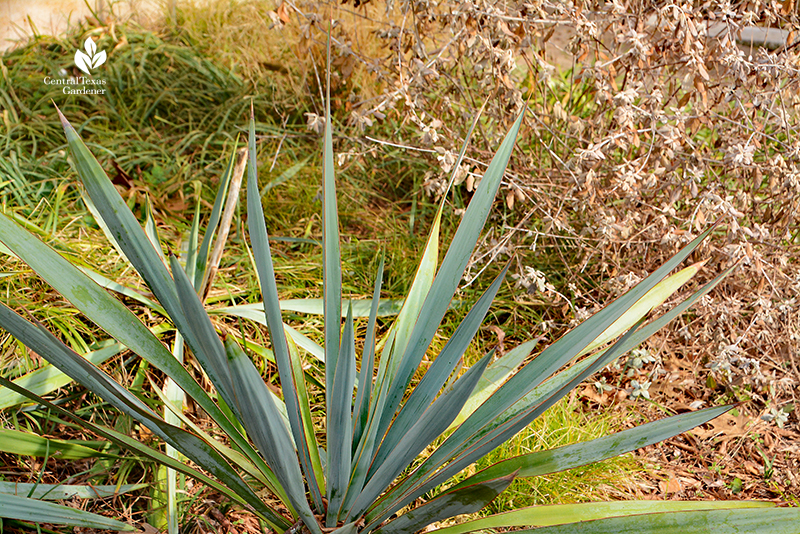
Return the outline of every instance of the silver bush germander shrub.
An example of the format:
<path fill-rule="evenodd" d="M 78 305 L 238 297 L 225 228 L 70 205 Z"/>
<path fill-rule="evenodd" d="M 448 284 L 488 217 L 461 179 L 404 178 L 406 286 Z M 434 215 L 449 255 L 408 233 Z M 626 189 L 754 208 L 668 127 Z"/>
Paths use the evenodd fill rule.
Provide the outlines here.
<path fill-rule="evenodd" d="M 75 166 L 102 228 L 144 280 L 157 301 L 140 299 L 168 318 L 214 386 L 215 394 L 203 390 L 175 355 L 131 311 L 95 281 L 103 278 L 80 270 L 6 216 L 0 214 L 0 240 L 104 332 L 161 371 L 211 418 L 228 439 L 224 442 L 202 431 L 154 384 L 168 410 L 159 414 L 101 369 L 82 358 L 44 328 L 0 304 L 0 325 L 24 344 L 99 397 L 138 422 L 190 461 L 184 462 L 114 430 L 86 421 L 5 379 L 2 384 L 99 435 L 175 471 L 189 475 L 250 510 L 275 532 L 401 534 L 427 529 L 447 534 L 502 527 L 526 527 L 541 532 L 696 532 L 796 532 L 800 511 L 757 502 L 618 502 L 524 508 L 438 529 L 434 525 L 452 517 L 479 511 L 519 477 L 537 476 L 591 463 L 649 445 L 700 425 L 731 409 L 731 405 L 681 414 L 602 438 L 509 459 L 455 482 L 454 477 L 519 432 L 586 378 L 634 348 L 716 286 L 728 272 L 724 272 L 680 304 L 649 323 L 643 318 L 700 270 L 699 263 L 667 277 L 709 235 L 709 229 L 638 285 L 525 363 L 536 341 L 526 343 L 495 360 L 491 352 L 459 376 L 456 369 L 502 284 L 507 268 L 492 282 L 430 364 L 421 364 L 455 293 L 497 193 L 522 120 L 520 115 L 503 141 L 480 182 L 438 269 L 440 207 L 410 291 L 392 326 L 379 339 L 376 321 L 379 311 L 383 263 L 377 271 L 362 353 L 356 350 L 354 318 L 359 303 L 343 304 L 331 120 L 328 102 L 324 134 L 323 195 L 324 348 L 284 325 L 259 191 L 253 117 L 250 121 L 247 196 L 249 235 L 263 297 L 260 306 L 228 308 L 229 313 L 256 319 L 268 327 L 283 398 L 273 394 L 240 344 L 231 336 L 219 336 L 202 301 L 210 239 L 219 221 L 219 205 L 231 180 L 224 179 L 201 246 L 197 246 L 199 216 L 195 217 L 185 269 L 174 255 L 164 258 L 153 224 L 145 232 L 67 119 L 61 117 Z M 68 507 L 5 494 L 0 501 L 0 516 L 58 522 L 57 511 L 63 510 L 61 523 L 131 530 L 129 525 L 90 514 L 74 517 Z M 300 349 L 324 362 L 325 430 L 314 427 Z M 432 452 L 422 454 L 436 439 L 444 438 Z M 258 496 L 265 488 L 272 496 L 268 502 Z M 177 532 L 177 517 L 171 517 L 170 531 Z M 418 382 L 411 380 L 422 368 L 424 374 Z"/>

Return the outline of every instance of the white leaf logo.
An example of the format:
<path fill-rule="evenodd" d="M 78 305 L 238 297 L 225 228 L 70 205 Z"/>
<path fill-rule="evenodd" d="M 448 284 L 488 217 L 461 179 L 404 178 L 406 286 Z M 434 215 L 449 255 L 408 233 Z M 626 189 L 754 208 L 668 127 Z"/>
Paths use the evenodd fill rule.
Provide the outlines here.
<path fill-rule="evenodd" d="M 96 68 L 105 63 L 107 56 L 106 52 L 104 51 L 97 53 L 97 48 L 95 43 L 91 38 L 87 38 L 84 44 L 84 48 L 85 52 L 80 50 L 76 51 L 74 60 L 77 67 L 82 71 L 88 75 L 91 75 L 91 69 Z"/>

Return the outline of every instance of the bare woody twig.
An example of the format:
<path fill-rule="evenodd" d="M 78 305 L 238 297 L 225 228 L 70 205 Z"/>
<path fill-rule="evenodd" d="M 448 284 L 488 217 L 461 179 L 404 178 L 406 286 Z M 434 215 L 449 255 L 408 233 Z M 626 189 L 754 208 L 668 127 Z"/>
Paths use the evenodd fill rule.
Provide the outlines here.
<path fill-rule="evenodd" d="M 209 265 L 200 288 L 201 301 L 205 301 L 207 297 L 218 269 L 224 247 L 226 243 L 233 217 L 235 208 L 237 204 L 242 181 L 246 165 L 248 151 L 246 147 L 239 149 L 232 179 L 230 184 L 225 206 L 222 217 L 220 221 L 219 231 L 215 241 L 210 258 Z"/>

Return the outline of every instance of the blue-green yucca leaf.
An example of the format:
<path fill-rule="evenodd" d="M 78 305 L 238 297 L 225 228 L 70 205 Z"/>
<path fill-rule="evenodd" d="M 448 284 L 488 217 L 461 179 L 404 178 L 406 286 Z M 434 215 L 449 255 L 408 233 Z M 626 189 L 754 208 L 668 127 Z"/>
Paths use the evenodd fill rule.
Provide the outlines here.
<path fill-rule="evenodd" d="M 372 310 L 370 314 L 361 362 L 361 368 L 353 415 L 354 420 L 352 470 L 351 477 L 342 506 L 342 510 L 349 510 L 353 501 L 363 487 L 371 460 L 375 434 L 374 431 L 367 436 L 369 417 L 370 402 L 375 401 L 372 397 L 377 388 L 373 384 L 373 375 L 375 368 L 375 322 L 384 269 L 384 259 L 382 256 L 374 286 Z"/>
<path fill-rule="evenodd" d="M 328 384 L 332 389 L 330 397 L 333 412 L 328 417 L 329 425 L 327 429 L 328 442 L 327 459 L 328 472 L 327 485 L 328 508 L 326 518 L 327 528 L 336 526 L 342 502 L 348 487 L 348 483 L 351 477 L 353 428 L 352 423 L 352 408 L 356 371 L 355 338 L 352 309 L 348 308 L 333 384 Z"/>
<path fill-rule="evenodd" d="M 451 436 L 454 443 L 462 440 L 476 428 L 481 428 L 493 420 L 501 413 L 569 362 L 590 344 L 671 271 L 681 263 L 708 235 L 713 230 L 713 226 L 690 243 L 658 269 L 625 294 L 569 332 L 547 348 L 531 362 L 524 367 L 493 393 L 491 397 L 474 412 Z"/>
<path fill-rule="evenodd" d="M 0 239 L 63 296 L 95 323 L 138 355 L 168 375 L 190 396 L 197 402 L 222 429 L 254 462 L 259 463 L 258 455 L 221 410 L 166 348 L 139 320 L 136 316 L 116 299 L 100 288 L 74 266 L 30 234 L 21 230 L 0 213 Z M 144 265 L 148 274 L 140 272 L 178 327 L 188 331 L 171 277 L 152 245 L 98 163 L 63 116 L 60 115 L 76 165 L 89 193 L 95 196 L 103 217 L 113 230 L 113 234 L 137 269 L 139 264 Z M 192 338 L 189 344 L 196 354 L 203 355 L 203 348 Z"/>
<path fill-rule="evenodd" d="M 518 477 L 530 477 L 544 475 L 594 463 L 656 443 L 690 430 L 715 418 L 732 409 L 734 405 L 729 405 L 680 414 L 642 425 L 607 436 L 600 437 L 589 441 L 531 453 L 508 459 L 494 464 L 459 483 L 453 489 L 516 472 Z"/>
<path fill-rule="evenodd" d="M 122 412 L 130 416 L 199 465 L 213 474 L 241 496 L 255 510 L 265 516 L 274 515 L 213 447 L 193 434 L 167 423 L 135 396 L 102 371 L 83 359 L 42 327 L 31 324 L 0 302 L 0 325 L 15 337 L 76 381 Z"/>
<path fill-rule="evenodd" d="M 256 265 L 257 275 L 263 298 L 263 311 L 272 341 L 273 353 L 277 364 L 294 443 L 296 444 L 302 470 L 306 478 L 315 507 L 320 511 L 323 507 L 321 491 L 315 473 L 309 444 L 301 417 L 300 401 L 295 376 L 303 374 L 295 370 L 290 356 L 282 319 L 279 299 L 261 198 L 259 194 L 255 137 L 255 122 L 251 112 L 249 127 L 249 153 L 247 188 L 248 226 Z"/>
<path fill-rule="evenodd" d="M 530 356 L 538 343 L 540 339 L 536 338 L 516 347 L 497 359 L 488 366 L 481 379 L 459 415 L 450 426 L 451 429 L 457 427 L 501 385 L 510 377 L 526 358 Z"/>
<path fill-rule="evenodd" d="M 798 534 L 800 530 L 800 508 L 745 509 L 684 511 L 644 514 L 609 518 L 517 531 L 526 534 L 572 534 L 578 531 L 587 534 L 657 534 L 670 533 L 693 534 L 707 534 L 712 532 L 716 534 Z"/>
<path fill-rule="evenodd" d="M 352 491 L 360 488 L 363 484 L 369 464 L 373 461 L 374 449 L 389 427 L 396 407 L 389 408 L 387 404 L 389 391 L 396 376 L 398 367 L 402 359 L 418 321 L 419 315 L 435 279 L 439 255 L 439 229 L 446 200 L 444 196 L 435 215 L 432 227 L 410 289 L 397 319 L 388 333 L 381 356 L 364 431 L 360 433 L 355 455 L 356 460 L 355 474 Z M 467 134 L 452 173 L 448 188 L 452 185 L 478 120 L 477 116 Z"/>
<path fill-rule="evenodd" d="M 261 302 L 256 304 L 246 304 L 208 310 L 212 314 L 222 314 L 231 315 L 254 321 L 268 327 L 268 322 L 264 310 L 264 306 Z M 294 340 L 297 345 L 313 356 L 319 361 L 323 363 L 325 362 L 324 348 L 309 338 L 288 325 L 284 323 L 283 327 L 286 334 Z M 275 361 L 274 356 L 270 351 L 270 361 Z"/>
<path fill-rule="evenodd" d="M 107 278 L 101 274 L 84 267 L 78 267 L 80 270 L 101 287 L 115 292 L 132 299 L 167 318 L 168 315 L 161 305 L 136 290 L 118 283 Z"/>
<path fill-rule="evenodd" d="M 389 387 L 394 379 L 397 368 L 405 352 L 421 309 L 433 283 L 436 273 L 439 257 L 440 226 L 448 193 L 460 171 L 460 167 L 476 126 L 483 111 L 483 106 L 476 115 L 467 133 L 452 170 L 451 176 L 434 218 L 421 259 L 399 316 L 393 325 L 394 344 L 387 344 L 388 349 L 382 353 L 376 384 L 376 388 L 379 392 L 372 416 L 381 416 Z M 379 420 L 380 428 L 374 431 L 378 435 L 383 435 L 390 420 Z"/>
<path fill-rule="evenodd" d="M 511 155 L 524 114 L 520 114 L 498 149 L 473 196 L 444 258 L 431 288 L 420 311 L 409 341 L 398 366 L 397 373 L 391 384 L 383 411 L 381 430 L 387 428 L 398 407 L 411 378 L 416 371 L 429 346 L 454 295 L 489 213 Z"/>
<path fill-rule="evenodd" d="M 232 464 L 245 473 L 257 480 L 275 494 L 284 503 L 290 502 L 287 495 L 280 486 L 272 470 L 265 464 L 257 466 L 245 455 L 223 444 L 200 428 L 167 397 L 165 393 L 149 376 L 148 379 L 152 389 L 163 403 L 165 407 L 187 427 L 191 429 L 194 433 L 210 444 Z"/>
<path fill-rule="evenodd" d="M 143 278 L 179 329 L 187 322 L 182 315 L 174 285 L 164 262 L 104 171 L 71 125 L 56 107 L 58 112 L 78 174 L 88 194 L 114 239 L 122 249 L 129 261 Z"/>
<path fill-rule="evenodd" d="M 382 255 L 376 276 L 364 345 L 358 382 L 358 388 L 354 405 L 353 422 L 353 440 L 354 446 L 352 454 L 356 454 L 356 446 L 360 442 L 363 429 L 367 422 L 370 400 L 372 395 L 373 377 L 375 366 L 375 346 L 376 340 L 375 329 L 380 301 L 380 293 L 386 257 Z"/>
<path fill-rule="evenodd" d="M 40 367 L 36 370 L 15 379 L 14 383 L 37 394 L 42 395 L 49 393 L 70 383 L 72 379 L 48 363 Z M 83 357 L 92 363 L 98 366 L 121 351 L 124 347 L 119 343 L 111 343 L 111 344 L 84 354 Z M 14 392 L 9 389 L 0 389 L 0 410 L 28 401 L 27 397 Z"/>
<path fill-rule="evenodd" d="M 152 203 L 149 197 L 145 201 L 145 224 L 144 229 L 145 233 L 162 262 L 165 266 L 167 262 L 162 249 L 160 239 L 152 210 Z"/>
<path fill-rule="evenodd" d="M 325 372 L 327 429 L 330 429 L 330 418 L 334 407 L 330 397 L 339 353 L 342 305 L 342 280 L 339 237 L 339 224 L 334 171 L 334 157 L 332 143 L 332 120 L 330 110 L 330 59 L 330 32 L 328 36 L 327 72 L 325 110 L 325 122 L 323 152 L 322 222 L 323 242 L 323 284 L 324 316 L 324 333 L 326 360 Z"/>
<path fill-rule="evenodd" d="M 709 229 L 687 246 L 677 255 L 639 284 L 645 286 L 636 291 L 639 285 L 568 333 L 525 366 L 499 388 L 463 423 L 448 438 L 413 474 L 393 491 L 403 493 L 418 481 L 428 476 L 451 458 L 472 445 L 484 435 L 507 419 L 500 416 L 538 386 L 549 376 L 569 361 L 601 334 L 686 257 L 690 254 L 709 233 Z M 671 312 L 642 329 L 651 334 L 656 326 L 659 328 L 699 297 L 698 293 Z M 541 404 L 541 399 L 534 399 L 531 403 L 526 403 L 513 413 Z M 640 343 L 645 339 L 640 333 L 625 340 Z M 627 344 L 623 347 L 627 350 L 636 345 Z M 518 379 L 522 375 L 526 380 Z"/>
<path fill-rule="evenodd" d="M 73 421 L 91 432 L 141 456 L 194 478 L 244 506 L 253 508 L 247 493 L 239 494 L 237 489 L 226 486 L 202 472 L 192 468 L 161 452 L 151 448 L 131 437 L 111 429 L 83 420 L 75 414 L 60 407 L 46 400 L 35 394 L 20 387 L 0 376 L 0 385 L 28 398 L 56 414 Z M 282 531 L 291 527 L 288 522 L 269 507 L 257 500 L 255 510 L 259 514 L 269 523 Z"/>
<path fill-rule="evenodd" d="M 262 377 L 249 358 L 231 338 L 226 338 L 225 347 L 234 382 L 237 409 L 249 434 L 289 497 L 291 505 L 311 531 L 320 534 L 317 522 L 305 498 L 305 492 L 302 475 L 292 439 Z"/>
<path fill-rule="evenodd" d="M 85 511 L 57 504 L 19 496 L 3 494 L 0 500 L 0 518 L 13 519 L 23 521 L 29 521 L 37 524 L 46 523 L 107 530 L 126 531 L 136 531 L 134 527 L 125 523 Z"/>
<path fill-rule="evenodd" d="M 411 462 L 414 458 L 439 436 L 455 418 L 472 392 L 486 367 L 493 357 L 494 351 L 492 351 L 471 367 L 439 396 L 421 415 L 416 423 L 406 432 L 393 449 L 389 451 L 385 461 L 376 471 L 353 504 L 351 510 L 352 518 L 362 514 Z"/>
<path fill-rule="evenodd" d="M 311 461 L 313 472 L 317 485 L 323 494 L 325 490 L 325 471 L 322 466 L 320 454 L 320 448 L 316 436 L 311 410 L 311 402 L 306 384 L 306 372 L 298 348 L 290 335 L 287 339 L 294 377 L 294 382 L 298 396 L 301 419 Z M 322 388 L 321 384 L 315 380 L 311 382 L 316 386 Z"/>
<path fill-rule="evenodd" d="M 473 513 L 478 511 L 490 503 L 494 498 L 505 490 L 514 481 L 514 474 L 506 476 L 453 490 L 448 491 L 421 506 L 406 513 L 374 531 L 377 534 L 407 534 L 416 532 L 433 523 L 459 515 Z M 376 525 L 367 525 L 362 532 L 371 532 Z"/>
<path fill-rule="evenodd" d="M 235 406 L 234 386 L 232 377 L 227 362 L 225 349 L 188 276 L 181 266 L 176 256 L 170 254 L 170 261 L 174 280 L 175 290 L 178 297 L 182 315 L 186 318 L 185 328 L 179 332 L 186 338 L 194 339 L 197 345 L 203 347 L 203 351 L 195 352 L 195 356 L 212 381 L 226 403 L 231 407 Z"/>
<path fill-rule="evenodd" d="M 390 427 L 375 455 L 368 477 L 377 470 L 394 447 L 417 421 L 442 388 L 460 360 L 479 329 L 507 273 L 509 265 L 506 265 L 490 286 L 482 295 L 463 320 L 414 389 Z M 445 431 L 447 427 L 441 427 L 440 434 Z"/>
<path fill-rule="evenodd" d="M 442 461 L 442 451 L 452 451 L 453 446 L 448 447 L 448 443 L 452 438 L 453 434 L 405 480 L 383 496 L 382 500 L 368 516 L 369 521 L 374 522 L 376 516 L 383 520 L 413 500 L 452 477 L 463 469 L 512 437 L 531 422 L 545 405 L 552 406 L 556 394 L 552 394 L 540 404 L 532 406 L 499 425 L 493 426 L 491 430 L 480 432 L 478 438 L 465 443 L 457 443 L 456 454 L 451 462 L 437 471 L 435 475 L 429 477 L 435 470 L 449 461 L 447 454 Z M 609 349 L 606 356 L 618 357 L 621 353 L 620 349 L 640 325 L 640 321 Z M 577 380 L 573 380 L 555 392 L 568 391 Z M 469 418 L 460 428 L 469 424 Z"/>
<path fill-rule="evenodd" d="M 410 476 L 390 492 L 398 494 L 409 491 L 402 498 L 392 497 L 398 499 L 392 506 L 382 504 L 375 508 L 384 514 L 387 508 L 395 507 L 401 502 L 407 502 L 441 483 L 510 438 L 583 380 L 598 369 L 603 367 L 621 355 L 636 347 L 669 322 L 688 309 L 692 304 L 719 284 L 734 268 L 729 268 L 698 291 L 668 312 L 636 331 L 632 330 L 605 352 L 591 357 L 532 390 L 529 394 L 480 428 L 471 427 L 469 418 Z M 458 457 L 434 476 L 424 480 L 452 457 Z M 458 432 L 466 428 L 473 432 L 464 432 L 471 437 L 454 440 Z M 415 491 L 409 489 L 421 480 Z M 389 494 L 384 499 L 389 502 Z"/>
<path fill-rule="evenodd" d="M 578 522 L 611 517 L 618 517 L 651 513 L 666 513 L 682 511 L 713 510 L 717 509 L 774 508 L 774 503 L 757 501 L 616 501 L 558 505 L 542 505 L 523 508 L 500 513 L 434 530 L 439 534 L 462 534 L 489 529 L 516 527 L 537 527 L 566 524 L 571 524 L 574 530 Z M 765 516 L 770 511 L 764 511 Z"/>

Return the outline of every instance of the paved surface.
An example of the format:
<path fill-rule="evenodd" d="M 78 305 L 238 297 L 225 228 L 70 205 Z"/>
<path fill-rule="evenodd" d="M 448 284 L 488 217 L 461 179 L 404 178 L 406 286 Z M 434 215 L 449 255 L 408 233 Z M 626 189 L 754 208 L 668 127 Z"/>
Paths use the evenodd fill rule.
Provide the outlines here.
<path fill-rule="evenodd" d="M 10 48 L 18 41 L 34 33 L 49 35 L 57 35 L 65 31 L 70 24 L 74 24 L 92 15 L 87 2 L 101 18 L 109 14 L 108 2 L 104 0 L 51 0 L 0 0 L 0 51 Z M 125 17 L 133 13 L 139 14 L 157 10 L 158 0 L 126 0 L 114 3 L 113 13 L 119 17 Z"/>

